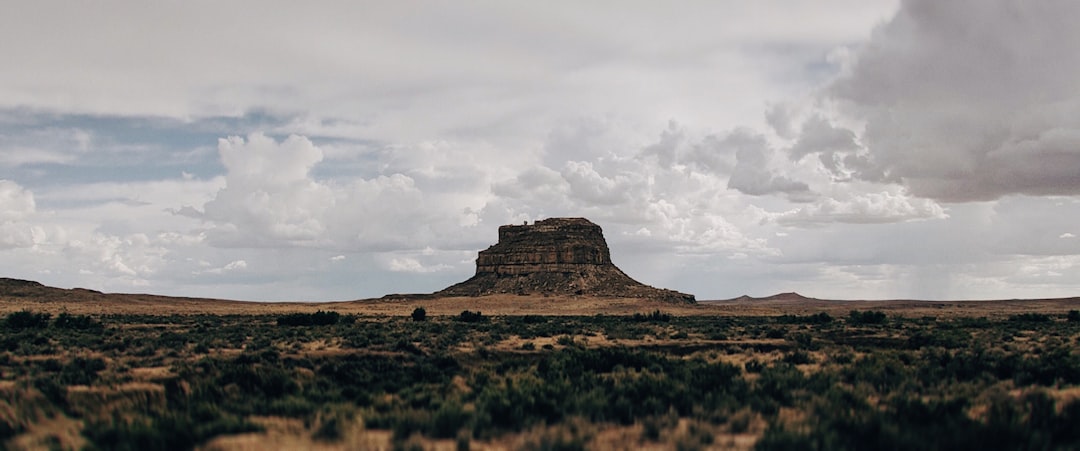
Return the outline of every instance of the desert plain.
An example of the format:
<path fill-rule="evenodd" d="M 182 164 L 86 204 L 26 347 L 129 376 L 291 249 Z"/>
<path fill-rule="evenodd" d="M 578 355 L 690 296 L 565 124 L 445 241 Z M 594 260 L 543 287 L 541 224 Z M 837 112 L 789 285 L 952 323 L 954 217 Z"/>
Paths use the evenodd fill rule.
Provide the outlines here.
<path fill-rule="evenodd" d="M 30 281 L 0 280 L 0 438 L 5 449 L 527 449 L 1074 449 L 1080 445 L 1080 311 L 1080 299 L 969 301 L 844 301 L 811 299 L 794 293 L 691 303 L 592 296 L 494 295 L 475 297 L 396 295 L 355 301 L 274 303 L 105 293 L 81 289 L 57 289 Z"/>

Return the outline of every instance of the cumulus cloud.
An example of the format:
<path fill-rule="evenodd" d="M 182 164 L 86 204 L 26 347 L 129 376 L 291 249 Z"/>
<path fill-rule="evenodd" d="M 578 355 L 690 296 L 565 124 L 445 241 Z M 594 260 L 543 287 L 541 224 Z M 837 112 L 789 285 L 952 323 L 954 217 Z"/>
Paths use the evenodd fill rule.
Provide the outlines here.
<path fill-rule="evenodd" d="M 598 173 L 591 162 L 570 161 L 565 164 L 561 175 L 569 186 L 569 193 L 576 198 L 590 204 L 614 207 L 629 200 L 630 191 L 636 180 L 635 174 L 620 174 L 610 177 L 606 177 Z"/>
<path fill-rule="evenodd" d="M 202 218 L 221 224 L 213 238 L 224 242 L 245 242 L 251 244 L 262 242 L 302 243 L 316 241 L 326 229 L 320 219 L 325 212 L 334 206 L 334 198 L 329 188 L 311 181 L 307 176 L 314 165 L 322 160 L 322 152 L 307 139 L 293 135 L 280 143 L 262 134 L 254 133 L 246 141 L 238 136 L 220 140 L 218 147 L 222 162 L 227 171 L 226 186 L 219 191 L 214 199 L 204 205 Z"/>
<path fill-rule="evenodd" d="M 809 205 L 775 215 L 775 220 L 779 223 L 785 225 L 800 226 L 817 225 L 834 222 L 845 223 L 885 223 L 946 218 L 946 213 L 942 207 L 931 200 L 911 197 L 902 193 L 885 192 L 859 194 L 846 199 L 824 198 Z"/>
<path fill-rule="evenodd" d="M 35 211 L 35 202 L 33 194 L 18 184 L 9 180 L 4 180 L 0 179 L 0 222 L 6 222 L 19 220 L 24 218 Z"/>
<path fill-rule="evenodd" d="M 433 190 L 426 192 L 416 180 L 433 183 L 448 177 L 439 167 L 419 171 L 415 177 L 399 173 L 343 181 L 323 180 L 313 175 L 313 170 L 324 158 L 322 151 L 307 138 L 294 135 L 278 141 L 259 132 L 245 138 L 233 137 L 219 140 L 219 152 L 226 171 L 223 187 L 202 208 L 190 207 L 173 210 L 178 214 L 198 218 L 210 224 L 207 236 L 212 245 L 226 247 L 263 247 L 292 246 L 360 250 L 413 249 L 435 244 L 452 247 L 459 244 L 463 236 L 461 223 L 469 223 L 469 193 Z"/>
<path fill-rule="evenodd" d="M 672 122 L 652 140 L 635 145 L 611 136 L 627 136 L 618 132 L 624 123 L 584 120 L 581 128 L 561 126 L 558 150 L 572 144 L 575 149 L 587 142 L 589 160 L 570 160 L 555 168 L 541 166 L 525 169 L 513 177 L 495 182 L 491 190 L 496 197 L 486 204 L 482 213 L 488 223 L 510 223 L 553 216 L 585 216 L 604 225 L 610 239 L 634 249 L 697 254 L 710 253 L 772 253 L 765 240 L 745 233 L 742 227 L 764 219 L 760 210 L 743 204 L 735 190 L 727 189 L 727 172 L 716 172 L 724 165 L 719 161 L 735 153 L 731 143 L 738 140 L 712 136 L 688 136 L 678 124 Z"/>
<path fill-rule="evenodd" d="M 219 275 L 235 271 L 246 269 L 249 266 L 245 260 L 234 260 L 221 267 L 204 270 L 196 272 L 196 274 L 202 274 L 202 273 Z"/>
<path fill-rule="evenodd" d="M 0 179 L 0 250 L 32 246 L 44 239 L 44 230 L 24 221 L 37 210 L 33 193 L 12 181 Z"/>
<path fill-rule="evenodd" d="M 445 270 L 450 268 L 448 265 L 442 264 L 431 265 L 429 266 L 422 263 L 417 259 L 412 257 L 395 257 L 388 261 L 386 266 L 388 270 L 395 272 L 418 273 L 430 273 Z"/>
<path fill-rule="evenodd" d="M 122 236 L 93 233 L 86 236 L 76 236 L 65 243 L 61 253 L 77 267 L 81 273 L 88 275 L 92 274 L 105 278 L 120 278 L 138 285 L 145 285 L 150 277 L 154 275 L 167 264 L 166 257 L 168 250 L 159 239 L 140 233 Z"/>
<path fill-rule="evenodd" d="M 896 16 L 875 30 L 870 40 L 856 50 L 849 74 L 836 80 L 821 93 L 822 102 L 833 104 L 846 117 L 863 126 L 854 129 L 823 129 L 819 120 L 804 127 L 799 143 L 792 151 L 793 159 L 817 153 L 828 167 L 844 152 L 855 177 L 868 181 L 903 184 L 914 195 L 946 201 L 989 200 L 1013 194 L 1046 195 L 1080 193 L 1080 127 L 1074 119 L 1080 115 L 1080 79 L 1074 76 L 1080 69 L 1080 30 L 1072 20 L 1080 15 L 1080 4 L 1068 1 L 1051 1 L 1020 5 L 1007 0 L 971 1 L 904 0 Z M 850 135 L 857 131 L 866 153 L 859 159 L 852 154 Z"/>
<path fill-rule="evenodd" d="M 721 144 L 735 149 L 736 162 L 728 182 L 728 187 L 749 195 L 757 196 L 771 194 L 786 194 L 795 199 L 806 198 L 812 195 L 809 187 L 806 183 L 794 180 L 784 175 L 776 173 L 770 169 L 770 159 L 774 151 L 769 145 L 763 136 L 746 130 L 735 130 Z"/>

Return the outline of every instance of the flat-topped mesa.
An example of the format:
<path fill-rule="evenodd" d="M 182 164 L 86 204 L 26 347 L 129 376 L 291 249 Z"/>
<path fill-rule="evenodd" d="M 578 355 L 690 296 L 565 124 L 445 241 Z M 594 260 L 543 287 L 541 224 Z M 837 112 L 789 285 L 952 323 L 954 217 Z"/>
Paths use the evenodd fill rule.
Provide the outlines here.
<path fill-rule="evenodd" d="M 695 303 L 693 295 L 650 287 L 632 279 L 613 264 L 601 227 L 583 218 L 551 218 L 531 224 L 500 226 L 498 243 L 480 252 L 476 261 L 476 274 L 468 280 L 436 293 L 442 296 L 477 296 L 500 293 L 526 295 L 531 294 L 554 295 L 584 295 L 651 299 Z"/>
<path fill-rule="evenodd" d="M 532 225 L 507 225 L 499 227 L 499 239 L 498 243 L 479 253 L 477 260 L 477 274 L 516 275 L 547 272 L 570 273 L 586 270 L 585 266 L 611 265 L 610 253 L 599 226 L 583 218 L 554 218 L 536 222 Z"/>

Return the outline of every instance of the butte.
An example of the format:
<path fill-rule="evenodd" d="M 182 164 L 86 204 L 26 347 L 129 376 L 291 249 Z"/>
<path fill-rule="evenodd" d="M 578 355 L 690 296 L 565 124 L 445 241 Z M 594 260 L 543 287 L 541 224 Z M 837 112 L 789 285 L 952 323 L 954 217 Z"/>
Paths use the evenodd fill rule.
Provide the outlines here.
<path fill-rule="evenodd" d="M 505 225 L 498 228 L 499 238 L 497 244 L 479 252 L 476 262 L 476 274 L 469 279 L 432 294 L 437 297 L 464 296 L 482 296 L 495 294 L 585 296 L 645 299 L 679 303 L 696 303 L 693 295 L 648 286 L 631 278 L 612 263 L 609 250 L 600 226 L 584 218 L 551 218 L 524 225 Z"/>

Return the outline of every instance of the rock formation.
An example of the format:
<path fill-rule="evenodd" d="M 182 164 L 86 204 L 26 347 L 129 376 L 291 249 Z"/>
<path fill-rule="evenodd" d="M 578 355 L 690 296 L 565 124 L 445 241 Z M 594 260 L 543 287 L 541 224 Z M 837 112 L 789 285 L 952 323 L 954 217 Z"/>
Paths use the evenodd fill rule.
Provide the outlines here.
<path fill-rule="evenodd" d="M 436 293 L 437 296 L 476 296 L 500 293 L 527 295 L 533 294 L 550 295 L 584 295 L 651 299 L 675 302 L 695 302 L 694 296 L 674 291 L 654 288 L 633 280 L 611 262 L 610 253 L 600 227 L 584 218 L 552 218 L 529 224 L 500 226 L 498 243 L 478 253 L 476 274 L 472 278 Z"/>

